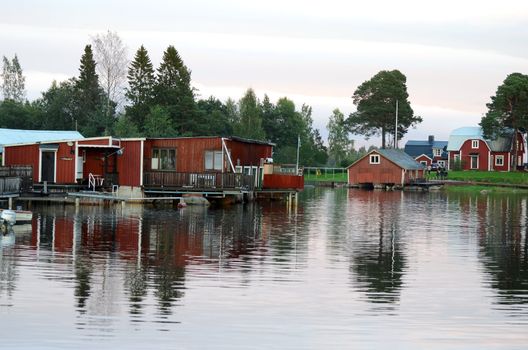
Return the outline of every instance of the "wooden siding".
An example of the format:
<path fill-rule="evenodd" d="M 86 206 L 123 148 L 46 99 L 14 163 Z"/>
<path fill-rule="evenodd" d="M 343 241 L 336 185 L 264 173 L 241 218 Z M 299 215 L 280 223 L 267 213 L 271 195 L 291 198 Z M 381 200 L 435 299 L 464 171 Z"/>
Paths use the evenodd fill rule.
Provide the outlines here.
<path fill-rule="evenodd" d="M 472 143 L 473 139 L 467 139 L 463 144 L 460 149 L 462 155 L 461 158 L 462 165 L 462 169 L 467 170 L 480 170 L 485 171 L 489 170 L 489 154 L 490 150 L 486 142 L 482 140 L 477 140 L 479 141 L 478 148 L 472 148 Z M 478 169 L 471 169 L 471 155 L 478 155 Z"/>
<path fill-rule="evenodd" d="M 235 173 L 186 173 L 163 171 L 144 172 L 144 186 L 149 187 L 156 187 L 173 188 L 190 190 L 194 189 L 205 190 L 241 189 L 250 190 L 254 190 L 254 177 L 251 175 L 247 175 Z"/>
<path fill-rule="evenodd" d="M 68 146 L 66 142 L 59 143 L 59 148 L 57 152 L 56 165 L 56 184 L 68 184 L 75 183 L 75 154 L 70 152 L 75 148 Z"/>
<path fill-rule="evenodd" d="M 119 176 L 119 184 L 126 186 L 140 186 L 142 173 L 141 164 L 141 140 L 134 140 L 132 141 L 122 141 L 121 146 L 123 149 L 123 154 L 117 157 L 117 169 Z"/>
<path fill-rule="evenodd" d="M 373 152 L 358 161 L 348 168 L 348 180 L 349 184 L 357 185 L 358 184 L 402 184 L 402 173 L 403 169 L 399 166 L 376 152 Z M 414 179 L 423 177 L 423 170 L 410 170 L 404 172 L 403 184 L 408 184 Z M 375 154 L 380 156 L 380 164 L 370 164 L 370 154 Z"/>
<path fill-rule="evenodd" d="M 38 183 L 40 170 L 39 167 L 39 147 L 36 143 L 31 145 L 13 146 L 6 146 L 4 152 L 5 164 L 6 166 L 17 165 L 31 165 L 33 168 L 33 181 Z"/>
<path fill-rule="evenodd" d="M 426 166 L 430 166 L 432 163 L 431 159 L 424 155 L 419 156 L 414 159 L 419 163 L 423 161 L 427 162 L 426 163 Z"/>
<path fill-rule="evenodd" d="M 264 174 L 263 185 L 263 189 L 304 189 L 304 177 L 302 176 L 291 175 L 275 174 Z"/>
<path fill-rule="evenodd" d="M 509 153 L 507 152 L 494 152 L 492 153 L 491 164 L 491 168 L 492 170 L 501 171 L 508 171 L 509 169 L 508 165 L 509 157 Z M 504 165 L 500 166 L 495 165 L 496 157 L 502 155 L 503 157 L 503 164 Z"/>
<path fill-rule="evenodd" d="M 272 146 L 270 145 L 248 143 L 235 140 L 226 140 L 226 147 L 230 150 L 233 164 L 235 166 L 239 165 L 244 166 L 261 166 L 261 159 L 272 158 Z"/>
<path fill-rule="evenodd" d="M 192 138 L 170 139 L 149 139 L 145 141 L 144 152 L 144 171 L 152 171 L 152 153 L 154 148 L 176 149 L 176 172 L 205 172 L 205 167 L 204 152 L 207 150 L 212 150 L 221 151 L 222 149 L 221 138 Z M 227 158 L 224 163 L 224 169 L 227 161 Z"/>
<path fill-rule="evenodd" d="M 77 141 L 80 146 L 85 145 L 92 145 L 105 146 L 109 146 L 110 144 L 110 139 L 109 137 L 105 137 L 103 138 L 94 139 L 86 140 L 79 140 Z"/>

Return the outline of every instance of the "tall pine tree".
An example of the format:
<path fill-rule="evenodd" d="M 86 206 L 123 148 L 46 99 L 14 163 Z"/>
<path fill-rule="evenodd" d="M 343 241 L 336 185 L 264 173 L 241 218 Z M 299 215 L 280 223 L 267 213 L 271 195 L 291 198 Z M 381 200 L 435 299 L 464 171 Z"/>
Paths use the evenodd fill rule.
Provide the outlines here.
<path fill-rule="evenodd" d="M 145 117 L 150 113 L 150 109 L 154 99 L 154 88 L 156 83 L 153 66 L 146 50 L 143 45 L 137 51 L 133 61 L 131 63 L 128 72 L 128 87 L 126 91 L 126 96 L 130 103 L 126 108 L 126 114 L 130 121 L 134 123 L 140 131 L 144 131 L 145 123 Z"/>
<path fill-rule="evenodd" d="M 76 81 L 76 103 L 77 127 L 84 136 L 99 136 L 105 133 L 112 124 L 112 120 L 107 116 L 113 114 L 106 113 L 104 93 L 99 84 L 98 77 L 96 70 L 96 64 L 94 60 L 91 45 L 86 45 L 80 62 L 79 77 Z"/>
<path fill-rule="evenodd" d="M 174 46 L 169 46 L 164 53 L 157 75 L 157 83 L 155 89 L 155 103 L 163 107 L 169 114 L 176 131 L 181 135 L 198 135 L 204 124 L 199 119 L 194 98 L 194 93 L 190 83 L 191 81 L 191 73 L 184 63 Z"/>

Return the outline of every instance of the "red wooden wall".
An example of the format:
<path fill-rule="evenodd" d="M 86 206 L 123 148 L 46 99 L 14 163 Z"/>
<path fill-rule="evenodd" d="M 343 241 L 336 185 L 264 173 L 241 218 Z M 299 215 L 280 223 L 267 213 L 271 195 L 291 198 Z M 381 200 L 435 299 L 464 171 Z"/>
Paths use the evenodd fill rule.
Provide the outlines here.
<path fill-rule="evenodd" d="M 264 174 L 263 184 L 263 188 L 268 189 L 304 189 L 304 177 L 302 176 L 289 175 L 277 174 Z"/>
<path fill-rule="evenodd" d="M 141 186 L 140 182 L 143 169 L 141 169 L 141 140 L 132 140 L 130 141 L 121 141 L 121 146 L 123 149 L 123 154 L 117 157 L 117 168 L 119 175 L 119 184 L 126 186 Z"/>
<path fill-rule="evenodd" d="M 384 157 L 379 153 L 373 152 L 358 161 L 348 168 L 348 180 L 349 184 L 363 184 L 367 183 L 376 184 L 401 184 L 402 180 L 402 168 L 396 164 Z M 404 179 L 404 184 L 408 184 L 413 178 L 423 177 L 423 170 L 409 170 L 405 172 Z M 370 164 L 370 154 L 378 154 L 380 157 L 380 164 Z"/>

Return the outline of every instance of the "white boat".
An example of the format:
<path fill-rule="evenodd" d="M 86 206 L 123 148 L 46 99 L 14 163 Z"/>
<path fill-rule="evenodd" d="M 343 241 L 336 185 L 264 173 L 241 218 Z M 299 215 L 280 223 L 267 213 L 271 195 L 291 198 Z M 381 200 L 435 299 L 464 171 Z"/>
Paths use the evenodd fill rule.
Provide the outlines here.
<path fill-rule="evenodd" d="M 15 216 L 16 224 L 23 223 L 31 222 L 32 218 L 32 213 L 31 211 L 21 210 L 12 210 L 15 212 Z M 2 212 L 7 209 L 0 209 L 0 217 L 2 213 Z"/>

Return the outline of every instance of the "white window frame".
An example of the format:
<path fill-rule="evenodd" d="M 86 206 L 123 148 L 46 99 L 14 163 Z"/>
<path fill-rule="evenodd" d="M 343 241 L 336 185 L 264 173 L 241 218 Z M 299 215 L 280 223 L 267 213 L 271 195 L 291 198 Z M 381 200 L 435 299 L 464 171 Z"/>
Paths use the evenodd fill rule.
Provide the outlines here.
<path fill-rule="evenodd" d="M 437 162 L 438 166 L 442 167 L 443 168 L 447 167 L 446 166 L 445 161 L 443 160 L 438 160 Z"/>
<path fill-rule="evenodd" d="M 421 164 L 425 167 L 429 166 L 428 165 L 427 161 L 420 161 L 420 165 Z"/>
<path fill-rule="evenodd" d="M 479 156 L 477 155 L 471 155 L 470 158 L 470 169 L 474 170 L 478 170 L 479 168 Z M 473 159 L 476 158 L 476 167 L 473 167 Z"/>
<path fill-rule="evenodd" d="M 156 147 L 152 149 L 151 168 L 152 170 L 157 171 L 176 171 L 177 157 L 177 152 L 176 148 L 156 148 Z M 163 163 L 162 162 L 162 152 L 166 152 L 168 159 L 170 158 L 170 152 L 174 150 L 174 167 L 168 167 L 162 168 Z M 154 157 L 155 151 L 159 152 L 158 153 L 158 157 Z"/>
<path fill-rule="evenodd" d="M 369 163 L 372 164 L 380 164 L 380 155 L 378 154 L 371 154 L 369 158 Z"/>
<path fill-rule="evenodd" d="M 440 157 L 442 154 L 442 149 L 438 148 L 433 148 L 433 156 L 438 157 Z"/>
<path fill-rule="evenodd" d="M 57 175 L 57 159 L 58 149 L 51 149 L 41 148 L 39 154 L 39 177 L 38 175 L 39 182 L 42 182 L 42 153 L 45 152 L 53 152 L 55 157 L 54 162 L 54 170 L 53 183 L 56 183 Z"/>
<path fill-rule="evenodd" d="M 503 166 L 505 165 L 504 160 L 504 155 L 497 155 L 495 156 L 495 160 L 494 162 L 495 166 Z M 500 159 L 500 163 L 499 161 Z"/>
<path fill-rule="evenodd" d="M 223 154 L 222 150 L 206 150 L 204 153 L 204 167 L 205 171 L 222 171 L 223 169 Z M 208 158 L 210 158 L 209 162 Z"/>
<path fill-rule="evenodd" d="M 478 149 L 479 147 L 479 140 L 472 140 L 471 148 L 474 149 Z"/>

